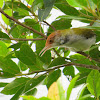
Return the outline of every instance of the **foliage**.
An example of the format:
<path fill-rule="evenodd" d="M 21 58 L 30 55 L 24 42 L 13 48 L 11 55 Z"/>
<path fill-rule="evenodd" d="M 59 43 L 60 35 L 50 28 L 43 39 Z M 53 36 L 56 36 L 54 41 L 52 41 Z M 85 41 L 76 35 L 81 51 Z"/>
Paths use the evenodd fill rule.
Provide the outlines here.
<path fill-rule="evenodd" d="M 89 26 L 85 26 L 81 28 L 93 29 L 97 36 L 97 42 L 99 42 L 100 40 L 99 36 L 100 32 L 100 0 L 0 0 L 0 9 L 2 20 L 0 20 L 0 77 L 2 81 L 0 84 L 0 88 L 4 87 L 1 93 L 7 95 L 13 95 L 10 100 L 17 100 L 21 97 L 26 100 L 69 100 L 71 95 L 71 91 L 77 86 L 85 84 L 81 90 L 80 90 L 76 99 L 79 100 L 99 100 L 100 96 L 100 75 L 99 71 L 100 61 L 100 57 L 99 44 L 92 46 L 88 52 L 85 52 L 85 54 L 90 56 L 86 56 L 79 54 L 74 54 L 70 56 L 70 51 L 63 48 L 58 47 L 52 50 L 48 50 L 41 58 L 39 55 L 40 51 L 42 50 L 45 44 L 46 37 L 52 32 L 56 30 L 60 30 L 70 28 L 72 27 L 71 20 L 77 20 L 83 23 L 89 24 Z M 34 98 L 37 91 L 37 86 L 41 84 L 46 86 L 48 90 L 48 97 Z M 62 85 L 61 80 L 58 80 L 63 73 L 70 82 L 70 84 L 67 90 L 64 90 Z M 50 16 L 55 14 L 50 12 L 54 10 L 59 11 L 63 13 L 63 15 L 58 16 L 50 25 L 47 20 Z M 11 83 L 3 82 L 3 79 L 9 79 L 10 78 L 14 79 Z M 77 76 L 75 73 L 75 69 L 79 70 L 78 71 Z M 46 33 L 44 32 L 46 28 Z"/>

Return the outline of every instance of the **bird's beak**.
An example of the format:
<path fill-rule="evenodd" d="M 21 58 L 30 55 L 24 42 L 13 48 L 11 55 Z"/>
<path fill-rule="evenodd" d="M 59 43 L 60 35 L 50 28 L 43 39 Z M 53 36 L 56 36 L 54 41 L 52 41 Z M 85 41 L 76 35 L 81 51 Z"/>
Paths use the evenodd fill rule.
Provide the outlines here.
<path fill-rule="evenodd" d="M 41 51 L 39 54 L 39 55 L 43 56 L 43 55 L 47 50 L 51 48 L 51 46 L 45 46 Z"/>

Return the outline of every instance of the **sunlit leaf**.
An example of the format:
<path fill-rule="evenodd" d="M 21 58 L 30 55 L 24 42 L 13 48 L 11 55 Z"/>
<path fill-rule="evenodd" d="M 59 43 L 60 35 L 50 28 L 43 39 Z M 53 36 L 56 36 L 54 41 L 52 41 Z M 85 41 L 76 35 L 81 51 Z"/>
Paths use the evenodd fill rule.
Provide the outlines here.
<path fill-rule="evenodd" d="M 96 98 L 100 96 L 100 84 L 99 86 L 100 82 L 100 75 L 99 71 L 95 70 L 92 70 L 90 74 L 89 74 L 87 78 L 87 82 L 88 86 L 87 84 L 88 89 L 92 95 L 94 95 Z"/>
<path fill-rule="evenodd" d="M 48 93 L 48 97 L 52 100 L 60 100 L 59 92 L 58 87 L 56 82 L 54 82 L 49 88 Z"/>
<path fill-rule="evenodd" d="M 36 97 L 30 96 L 23 96 L 22 95 L 23 99 L 28 100 L 39 100 L 35 98 Z"/>
<path fill-rule="evenodd" d="M 62 80 L 61 82 L 60 77 L 57 81 L 57 83 L 59 94 L 60 100 L 65 100 L 65 92 L 62 85 Z"/>
<path fill-rule="evenodd" d="M 0 7 L 4 6 L 3 5 L 3 0 L 0 0 Z"/>
<path fill-rule="evenodd" d="M 70 5 L 74 7 L 81 7 L 81 5 L 75 0 L 71 1 L 73 0 L 66 0 L 69 4 Z"/>
<path fill-rule="evenodd" d="M 73 89 L 76 82 L 79 77 L 79 75 L 77 75 L 77 76 L 73 78 L 70 82 L 70 84 L 67 90 L 67 93 L 66 100 L 69 100 L 71 93 L 72 89 Z"/>
<path fill-rule="evenodd" d="M 8 25 L 10 24 L 10 20 L 2 14 L 2 18 L 4 22 Z M 4 10 L 6 11 L 4 12 L 10 16 L 12 16 L 12 10 L 11 9 L 6 9 L 8 10 Z"/>
<path fill-rule="evenodd" d="M 87 85 L 88 84 L 84 84 L 82 88 L 80 90 L 77 97 L 77 100 L 80 100 L 86 87 Z"/>
<path fill-rule="evenodd" d="M 0 41 L 0 56 L 4 56 L 5 57 L 7 55 L 8 51 L 9 51 L 7 47 L 3 41 Z"/>

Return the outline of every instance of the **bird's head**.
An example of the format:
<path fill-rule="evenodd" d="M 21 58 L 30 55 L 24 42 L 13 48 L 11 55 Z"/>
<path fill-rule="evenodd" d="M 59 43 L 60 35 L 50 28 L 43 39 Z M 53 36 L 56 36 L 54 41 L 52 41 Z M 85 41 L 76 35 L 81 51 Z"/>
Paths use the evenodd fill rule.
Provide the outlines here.
<path fill-rule="evenodd" d="M 60 37 L 59 39 L 60 35 L 61 37 L 60 30 L 58 30 L 54 32 L 49 35 L 46 41 L 45 47 L 42 49 L 39 55 L 41 54 L 41 56 L 48 50 L 55 47 L 59 46 L 59 43 L 60 39 L 59 41 Z"/>

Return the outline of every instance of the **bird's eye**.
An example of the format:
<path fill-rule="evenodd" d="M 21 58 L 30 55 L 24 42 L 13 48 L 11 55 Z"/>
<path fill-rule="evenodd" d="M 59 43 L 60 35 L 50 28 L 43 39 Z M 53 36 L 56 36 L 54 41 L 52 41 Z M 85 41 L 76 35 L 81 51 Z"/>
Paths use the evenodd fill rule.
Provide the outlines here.
<path fill-rule="evenodd" d="M 49 42 L 50 44 L 53 43 L 53 40 L 50 39 Z"/>

